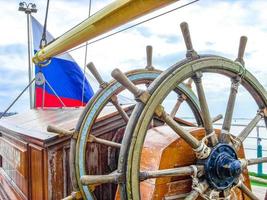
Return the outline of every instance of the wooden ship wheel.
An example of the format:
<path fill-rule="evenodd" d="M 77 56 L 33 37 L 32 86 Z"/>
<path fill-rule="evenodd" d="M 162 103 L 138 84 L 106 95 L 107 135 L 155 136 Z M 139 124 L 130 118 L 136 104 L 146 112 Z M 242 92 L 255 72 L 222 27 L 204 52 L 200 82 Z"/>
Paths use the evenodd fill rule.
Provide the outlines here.
<path fill-rule="evenodd" d="M 246 159 L 242 143 L 261 119 L 267 120 L 267 92 L 254 76 L 244 68 L 244 62 L 243 57 L 247 38 L 243 36 L 240 40 L 238 58 L 234 61 L 219 56 L 209 55 L 198 55 L 193 48 L 187 23 L 182 23 L 181 27 L 187 50 L 186 59 L 174 65 L 165 71 L 155 80 L 151 83 L 147 90 L 141 90 L 134 86 L 128 78 L 118 70 L 113 71 L 113 77 L 135 95 L 137 102 L 126 128 L 124 138 L 131 138 L 131 140 L 123 140 L 119 160 L 127 155 L 127 161 L 119 162 L 119 171 L 109 176 L 109 180 L 120 184 L 121 190 L 120 199 L 184 199 L 188 200 L 199 199 L 258 199 L 251 189 L 247 166 L 267 162 L 267 158 Z M 205 127 L 184 127 L 177 123 L 165 110 L 162 103 L 169 93 L 178 85 L 188 78 L 192 78 L 195 84 Z M 222 129 L 214 129 L 211 118 L 202 82 L 202 74 L 211 73 L 224 75 L 231 80 L 231 87 L 223 123 Z M 252 95 L 259 108 L 251 122 L 235 137 L 230 131 L 236 96 L 240 84 Z M 154 115 L 165 122 L 163 126 L 155 127 L 149 126 Z"/>
<path fill-rule="evenodd" d="M 74 191 L 73 196 L 79 197 L 80 193 L 76 191 L 81 191 L 82 197 L 88 199 L 108 199 L 114 197 L 116 192 L 116 186 L 109 184 L 110 180 L 108 174 L 118 171 L 117 167 L 119 154 L 120 150 L 125 148 L 121 143 L 124 133 L 124 128 L 128 122 L 130 114 L 135 104 L 123 108 L 118 101 L 118 96 L 125 88 L 118 81 L 114 80 L 108 83 L 103 80 L 92 62 L 87 66 L 100 85 L 100 89 L 88 103 L 81 116 L 77 126 L 71 143 L 70 156 L 71 167 L 70 168 Z M 176 113 L 183 101 L 187 102 L 195 117 L 198 126 L 203 126 L 203 121 L 200 112 L 199 104 L 197 98 L 190 88 L 191 80 L 187 84 L 181 83 L 172 89 L 178 94 L 178 99 L 176 104 L 172 110 L 172 117 L 179 123 L 190 125 L 192 124 L 180 119 L 175 118 Z M 147 55 L 147 65 L 145 69 L 140 69 L 131 71 L 124 74 L 133 84 L 133 88 L 137 85 L 144 84 L 147 86 L 161 74 L 161 71 L 155 70 L 152 64 L 152 47 L 148 45 L 146 49 Z M 121 124 L 115 134 L 111 133 L 102 133 L 98 122 L 102 118 L 108 119 L 109 115 L 106 115 L 105 110 L 110 108 L 110 102 L 118 114 L 118 118 L 113 122 L 115 128 L 115 124 Z M 158 126 L 163 124 L 161 120 L 155 120 L 152 126 Z M 120 161 L 127 160 L 127 154 L 120 156 Z M 132 138 L 126 138 L 128 144 Z"/>
<path fill-rule="evenodd" d="M 267 91 L 252 74 L 246 70 L 243 59 L 247 38 L 242 36 L 240 40 L 238 55 L 235 61 L 217 55 L 199 55 L 193 48 L 187 23 L 183 22 L 181 27 L 187 50 L 185 58 L 164 71 L 154 69 L 152 62 L 152 47 L 147 47 L 147 67 L 123 73 L 117 68 L 112 73 L 113 81 L 105 82 L 97 71 L 93 63 L 87 65 L 101 87 L 84 108 L 74 108 L 50 110 L 31 110 L 27 115 L 22 114 L 0 121 L 0 199 L 24 200 L 29 199 L 61 199 L 66 195 L 65 200 L 84 199 L 115 200 L 167 200 L 182 199 L 237 200 L 260 199 L 252 191 L 248 170 L 248 166 L 267 162 L 267 157 L 250 159 L 245 158 L 243 142 L 262 119 L 267 124 Z M 39 64 L 49 59 L 130 21 L 175 2 L 177 0 L 116 0 L 39 50 L 32 59 L 35 64 Z M 222 118 L 222 114 L 212 119 L 206 91 L 203 86 L 202 75 L 216 74 L 231 79 L 231 85 L 222 127 L 216 129 L 213 122 Z M 239 134 L 231 129 L 237 94 L 241 86 L 246 90 L 255 101 L 258 107 L 252 120 Z M 183 102 L 187 103 L 195 118 L 196 124 L 179 118 L 175 115 Z M 122 105 L 119 98 L 127 88 L 135 97 L 134 103 Z M 178 96 L 176 103 L 168 100 L 172 93 Z M 193 92 L 191 86 L 194 82 L 197 95 Z"/>

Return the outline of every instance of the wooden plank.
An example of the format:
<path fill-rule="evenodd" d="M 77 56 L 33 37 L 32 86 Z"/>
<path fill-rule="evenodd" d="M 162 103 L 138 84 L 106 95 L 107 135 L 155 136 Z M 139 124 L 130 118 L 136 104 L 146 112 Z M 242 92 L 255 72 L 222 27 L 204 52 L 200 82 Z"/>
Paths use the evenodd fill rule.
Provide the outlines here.
<path fill-rule="evenodd" d="M 11 135 L 18 138 L 19 139 L 25 140 L 36 144 L 41 146 L 44 143 L 52 140 L 56 138 L 57 138 L 57 134 L 44 132 L 34 130 L 34 131 L 29 129 L 18 127 L 20 126 L 15 126 L 12 124 L 6 123 L 8 122 L 2 123 L 0 120 L 0 131 L 2 134 Z"/>
<path fill-rule="evenodd" d="M 44 149 L 41 148 L 35 145 L 31 145 L 30 143 L 30 177 L 31 175 L 30 183 L 29 188 L 30 186 L 31 197 L 29 198 L 34 199 L 44 199 L 45 196 L 47 196 L 43 193 L 45 192 L 44 187 L 45 187 L 44 183 L 44 179 L 48 177 L 45 177 L 44 174 L 44 161 L 43 163 L 44 157 Z"/>
<path fill-rule="evenodd" d="M 0 199 L 7 200 L 26 200 L 27 198 L 26 196 L 22 194 L 13 182 L 11 182 L 9 178 L 3 169 L 0 168 Z"/>
<path fill-rule="evenodd" d="M 27 177 L 27 154 L 27 149 L 21 146 L 15 144 L 2 137 L 0 137 L 0 155 L 1 155 L 3 160 L 9 163 L 10 166 L 14 169 L 21 173 L 22 176 Z"/>
<path fill-rule="evenodd" d="M 64 172 L 64 167 L 63 165 L 67 163 L 63 163 L 63 150 L 61 147 L 61 149 L 56 151 L 52 151 L 48 153 L 48 164 L 49 162 L 48 169 L 48 174 L 51 181 L 50 180 L 49 187 L 49 199 L 62 199 L 64 196 L 64 176 L 66 176 L 66 174 Z"/>
<path fill-rule="evenodd" d="M 52 133 L 46 131 L 48 125 L 52 125 L 60 127 L 66 129 L 71 129 L 75 128 L 79 118 L 84 108 L 65 108 L 63 109 L 37 110 L 31 110 L 25 113 L 15 115 L 4 119 L 5 120 L 0 120 L 0 132 L 13 135 L 22 139 L 28 141 L 37 145 L 42 146 L 49 143 L 54 141 L 59 135 Z M 106 106 L 102 111 L 98 117 L 97 122 L 109 120 L 115 116 L 118 116 L 118 113 L 114 106 Z"/>

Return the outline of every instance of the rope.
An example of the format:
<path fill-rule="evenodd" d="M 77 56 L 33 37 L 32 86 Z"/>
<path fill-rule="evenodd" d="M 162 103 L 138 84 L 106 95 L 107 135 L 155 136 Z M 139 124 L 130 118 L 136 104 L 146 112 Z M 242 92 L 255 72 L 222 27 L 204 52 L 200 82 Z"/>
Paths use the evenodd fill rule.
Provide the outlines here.
<path fill-rule="evenodd" d="M 35 80 L 35 77 L 23 90 L 15 99 L 10 105 L 2 114 L 0 117 L 0 120 L 4 115 L 5 117 L 5 115 L 10 109 L 18 100 L 22 95 L 32 84 Z"/>
<path fill-rule="evenodd" d="M 84 102 L 84 94 L 85 80 L 85 76 L 87 60 L 87 56 L 88 46 L 92 44 L 108 38 L 117 34 L 125 31 L 142 24 L 144 23 L 160 17 L 175 11 L 188 6 L 200 0 L 195 0 L 193 1 L 168 11 L 155 16 L 148 19 L 135 24 L 120 30 L 103 37 L 98 39 L 91 42 L 88 42 L 87 40 L 86 44 L 79 46 L 78 47 L 65 52 L 61 54 L 60 55 L 72 52 L 81 48 L 85 47 L 85 51 L 84 66 L 84 73 L 82 91 L 82 106 Z M 91 15 L 91 0 L 89 0 L 89 18 Z"/>
<path fill-rule="evenodd" d="M 47 43 L 46 35 L 47 23 L 48 13 L 50 0 L 47 0 L 46 12 L 45 17 L 44 25 L 43 30 L 42 37 L 41 39 L 39 48 L 42 49 Z"/>
<path fill-rule="evenodd" d="M 147 22 L 155 19 L 165 15 L 171 13 L 175 11 L 183 8 L 195 3 L 199 1 L 200 0 L 195 0 L 183 5 L 182 5 L 170 10 L 160 14 L 152 17 L 143 21 L 137 23 L 120 30 L 119 30 L 115 32 L 102 37 L 91 42 L 87 42 L 86 44 L 82 45 L 79 46 L 63 53 L 62 54 L 68 53 L 79 49 L 84 47 L 95 43 L 108 38 L 117 34 L 125 31 L 130 29 Z"/>
<path fill-rule="evenodd" d="M 210 148 L 206 146 L 205 141 L 206 143 L 206 140 L 214 135 L 215 135 L 215 131 L 214 130 L 211 134 L 207 135 L 205 137 L 204 136 L 200 142 L 199 148 L 198 146 L 196 149 L 192 149 L 196 152 L 196 156 L 200 159 L 202 159 L 207 158 L 210 152 Z"/>
<path fill-rule="evenodd" d="M 196 166 L 194 165 L 190 165 L 190 166 L 193 170 L 193 174 L 191 175 L 192 181 L 192 190 L 195 190 L 203 199 L 208 200 L 209 200 L 206 196 L 203 191 L 204 191 L 204 189 L 202 185 L 200 183 L 198 177 L 198 171 Z"/>
<path fill-rule="evenodd" d="M 83 78 L 82 93 L 82 105 L 80 106 L 83 106 L 84 101 L 84 97 L 85 81 L 85 77 L 86 79 L 85 75 L 87 62 L 87 57 L 88 45 L 87 43 L 89 42 L 86 42 L 85 51 L 84 65 Z M 92 0 L 89 0 L 89 4 L 88 17 L 92 16 L 91 15 L 91 8 Z"/>
<path fill-rule="evenodd" d="M 245 66 L 241 64 L 240 66 L 240 70 L 239 68 L 240 72 L 237 74 L 239 75 L 241 80 L 240 79 L 240 83 L 243 79 L 245 75 L 247 70 L 246 70 Z"/>
<path fill-rule="evenodd" d="M 61 99 L 53 88 L 47 80 L 46 81 L 46 82 L 48 86 L 52 91 L 58 99 L 62 105 L 63 107 L 67 107 L 66 106 L 62 100 Z"/>

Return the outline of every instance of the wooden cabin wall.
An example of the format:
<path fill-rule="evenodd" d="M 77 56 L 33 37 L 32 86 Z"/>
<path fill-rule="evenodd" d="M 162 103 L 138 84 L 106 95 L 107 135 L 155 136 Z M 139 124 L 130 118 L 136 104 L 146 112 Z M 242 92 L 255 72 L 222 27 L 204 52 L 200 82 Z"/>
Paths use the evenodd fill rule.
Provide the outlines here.
<path fill-rule="evenodd" d="M 51 199 L 56 200 L 62 198 L 71 193 L 71 185 L 69 173 L 69 138 L 60 139 L 52 142 L 56 143 L 48 147 L 45 145 L 38 145 L 26 140 L 26 141 L 21 138 L 17 139 L 11 136 L 7 133 L 2 133 L 0 140 L 0 152 L 1 156 L 0 171 L 0 198 L 7 200 L 7 199 L 16 200 L 16 199 L 23 200 L 30 199 L 34 200 Z"/>
<path fill-rule="evenodd" d="M 37 113 L 41 117 L 36 119 L 36 113 L 28 116 L 34 119 L 34 123 L 38 121 L 39 125 L 34 125 L 23 115 L 21 117 L 16 117 L 16 122 L 10 120 L 15 126 L 8 123 L 2 125 L 0 122 L 0 199 L 9 200 L 58 200 L 70 194 L 72 190 L 69 172 L 70 167 L 69 163 L 70 137 L 59 137 L 57 135 L 45 132 L 36 131 L 34 126 L 41 127 L 47 127 L 48 124 L 44 123 L 41 119 L 52 120 L 60 117 L 61 127 L 65 128 L 62 119 L 65 115 L 61 116 L 54 115 L 49 117 L 46 113 Z M 88 173 L 100 173 L 115 169 L 117 164 L 115 160 L 118 153 L 106 146 L 93 144 L 88 146 L 87 151 L 87 165 Z M 95 136 L 120 142 L 122 138 L 126 124 L 118 113 L 107 113 L 94 124 L 93 133 Z M 99 188 L 95 193 L 102 199 L 110 199 L 110 195 L 114 196 L 116 191 L 116 186 L 103 186 L 106 188 Z M 17 124 L 22 121 L 26 121 L 24 123 L 33 128 L 20 129 L 18 133 Z M 68 123 L 66 127 L 74 127 L 75 125 L 70 126 Z M 131 110 L 126 111 L 130 114 Z"/>

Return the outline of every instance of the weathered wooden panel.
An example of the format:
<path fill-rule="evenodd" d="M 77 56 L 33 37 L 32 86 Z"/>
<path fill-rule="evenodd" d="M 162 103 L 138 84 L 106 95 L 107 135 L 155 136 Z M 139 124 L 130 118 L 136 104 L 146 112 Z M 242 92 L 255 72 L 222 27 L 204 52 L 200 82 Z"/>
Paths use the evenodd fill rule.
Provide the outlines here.
<path fill-rule="evenodd" d="M 44 149 L 37 146 L 33 145 L 30 144 L 30 178 L 31 176 L 30 185 L 30 190 L 31 196 L 30 194 L 31 199 L 45 199 L 46 193 L 45 195 L 45 190 L 44 188 L 46 187 L 45 182 L 44 180 L 48 178 L 45 176 L 44 170 L 47 170 L 47 166 L 44 165 Z"/>
<path fill-rule="evenodd" d="M 25 200 L 28 198 L 22 194 L 19 190 L 16 185 L 12 184 L 14 183 L 9 181 L 11 180 L 8 177 L 8 176 L 3 169 L 0 169 L 0 186 L 1 184 L 0 191 L 0 200 Z"/>
<path fill-rule="evenodd" d="M 49 147 L 47 156 L 48 156 L 47 160 L 48 164 L 48 171 L 47 169 L 49 182 L 48 189 L 49 193 L 48 194 L 48 199 L 61 199 L 71 193 L 71 185 L 69 171 L 69 141 L 65 141 L 65 142 Z"/>
<path fill-rule="evenodd" d="M 4 158 L 0 158 L 1 170 L 7 175 L 2 177 L 0 172 L 0 181 L 4 181 L 0 188 L 0 197 L 5 198 L 4 190 L 8 194 L 12 195 L 12 199 L 47 200 L 54 200 L 61 199 L 70 194 L 72 190 L 69 172 L 69 142 L 70 137 L 58 137 L 58 134 L 49 133 L 45 130 L 47 125 L 50 124 L 66 129 L 70 129 L 74 128 L 77 122 L 81 109 L 64 109 L 60 110 L 33 110 L 28 113 L 11 117 L 0 122 L 0 147 Z M 86 158 L 88 174 L 106 174 L 111 172 L 117 168 L 117 162 L 119 151 L 118 149 L 99 144 L 88 144 L 86 152 Z M 114 107 L 106 107 L 101 114 L 94 125 L 92 134 L 100 138 L 120 143 L 124 134 L 125 122 L 118 113 Z M 95 192 L 97 199 L 104 200 L 108 200 L 114 197 L 117 185 L 113 184 L 104 184 L 95 188 Z M 156 120 L 154 125 L 162 125 L 162 121 Z M 132 110 L 131 106 L 125 110 L 130 114 Z M 19 197 L 20 198 L 13 198 L 17 191 Z M 12 186 L 10 179 L 12 179 Z"/>
<path fill-rule="evenodd" d="M 60 199 L 71 192 L 69 173 L 68 153 L 69 151 L 69 137 L 60 137 L 56 134 L 47 132 L 46 129 L 47 125 L 52 124 L 66 129 L 70 129 L 75 127 L 80 114 L 83 109 L 79 108 L 68 109 L 32 110 L 0 120 L 0 149 L 0 164 L 1 169 L 6 176 L 0 175 L 0 177 L 3 182 L 9 184 L 0 184 L 0 199 L 5 197 L 4 190 L 8 195 L 12 195 L 11 191 L 17 191 L 25 199 Z"/>
<path fill-rule="evenodd" d="M 1 166 L 2 168 L 9 177 L 10 179 L 16 183 L 16 185 L 27 198 L 28 195 L 28 165 L 27 144 L 21 141 L 19 141 L 14 138 L 6 137 L 7 138 L 0 137 L 0 153 L 2 161 Z"/>
<path fill-rule="evenodd" d="M 22 176 L 26 177 L 27 175 L 27 157 L 26 153 L 27 149 L 21 146 L 15 144 L 11 142 L 6 139 L 2 138 L 0 138 L 0 154 L 5 161 L 5 162 L 9 163 L 10 167 L 11 167 L 21 173 Z"/>

